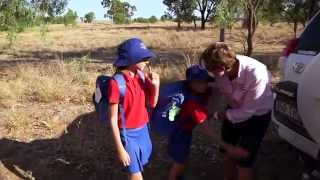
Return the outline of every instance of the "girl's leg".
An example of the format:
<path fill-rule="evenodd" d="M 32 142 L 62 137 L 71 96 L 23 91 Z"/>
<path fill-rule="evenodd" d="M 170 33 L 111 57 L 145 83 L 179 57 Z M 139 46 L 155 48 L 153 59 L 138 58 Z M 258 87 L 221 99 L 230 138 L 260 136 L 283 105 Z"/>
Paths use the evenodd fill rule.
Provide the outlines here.
<path fill-rule="evenodd" d="M 128 176 L 128 180 L 143 180 L 143 177 L 141 172 L 139 172 L 137 173 L 129 174 Z"/>
<path fill-rule="evenodd" d="M 180 177 L 184 175 L 183 174 L 185 169 L 185 164 L 182 164 L 174 163 L 169 172 L 169 178 L 167 179 L 172 180 L 176 180 Z"/>
<path fill-rule="evenodd" d="M 230 157 L 226 154 L 225 153 L 224 162 L 224 180 L 238 180 L 238 173 L 237 164 L 235 160 Z"/>

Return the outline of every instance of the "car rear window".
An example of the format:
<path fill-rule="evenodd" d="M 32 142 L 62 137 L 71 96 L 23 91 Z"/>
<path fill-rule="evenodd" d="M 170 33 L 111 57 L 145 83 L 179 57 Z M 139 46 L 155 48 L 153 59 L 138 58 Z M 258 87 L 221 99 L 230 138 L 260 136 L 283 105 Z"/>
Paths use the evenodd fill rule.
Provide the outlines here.
<path fill-rule="evenodd" d="M 299 38 L 299 42 L 297 47 L 297 51 L 298 50 L 315 51 L 319 52 L 320 50 L 320 11 L 319 11 L 304 31 Z"/>

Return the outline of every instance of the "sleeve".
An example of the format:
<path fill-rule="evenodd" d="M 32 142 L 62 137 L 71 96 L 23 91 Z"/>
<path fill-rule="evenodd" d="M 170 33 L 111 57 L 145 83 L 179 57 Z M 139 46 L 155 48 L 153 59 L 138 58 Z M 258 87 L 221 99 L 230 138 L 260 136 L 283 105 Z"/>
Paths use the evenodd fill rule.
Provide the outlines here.
<path fill-rule="evenodd" d="M 108 103 L 113 104 L 117 104 L 119 103 L 120 95 L 119 89 L 117 84 L 115 80 L 111 79 L 110 82 L 109 86 L 108 87 L 107 93 L 108 93 L 107 95 L 108 99 Z"/>
<path fill-rule="evenodd" d="M 255 113 L 258 106 L 259 108 L 259 99 L 263 94 L 266 88 L 266 86 L 268 82 L 263 79 L 264 78 L 259 78 L 259 74 L 257 74 L 256 70 L 252 70 L 254 71 L 248 71 L 247 78 L 246 76 L 247 81 L 244 86 L 245 90 L 244 88 L 245 93 L 242 99 L 242 102 L 240 107 L 227 110 L 226 113 L 227 118 L 233 123 L 237 123 L 245 121 L 252 117 Z"/>
<path fill-rule="evenodd" d="M 153 84 L 152 84 L 150 79 L 148 78 L 146 78 L 145 81 L 144 89 L 146 100 L 147 103 L 145 104 L 151 105 L 149 104 L 153 104 L 155 93 L 155 88 Z"/>
<path fill-rule="evenodd" d="M 208 117 L 208 113 L 205 107 L 202 106 L 198 104 L 189 103 L 189 108 L 192 112 L 191 116 L 192 116 L 193 121 L 197 124 L 200 124 L 205 121 Z"/>

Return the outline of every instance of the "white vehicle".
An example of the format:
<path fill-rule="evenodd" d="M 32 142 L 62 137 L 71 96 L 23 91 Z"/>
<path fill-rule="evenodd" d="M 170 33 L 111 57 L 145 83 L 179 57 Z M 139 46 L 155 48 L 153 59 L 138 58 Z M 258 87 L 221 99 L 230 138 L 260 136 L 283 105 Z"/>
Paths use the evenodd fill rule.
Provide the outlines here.
<path fill-rule="evenodd" d="M 320 99 L 320 18 L 320 10 L 310 21 L 302 33 L 299 38 L 291 40 L 288 45 L 284 50 L 283 56 L 278 60 L 282 63 L 283 76 L 282 80 L 275 86 L 275 101 L 273 111 L 273 122 L 275 122 L 279 136 L 302 152 L 306 155 L 304 159 L 312 163 L 313 172 L 320 172 Z"/>

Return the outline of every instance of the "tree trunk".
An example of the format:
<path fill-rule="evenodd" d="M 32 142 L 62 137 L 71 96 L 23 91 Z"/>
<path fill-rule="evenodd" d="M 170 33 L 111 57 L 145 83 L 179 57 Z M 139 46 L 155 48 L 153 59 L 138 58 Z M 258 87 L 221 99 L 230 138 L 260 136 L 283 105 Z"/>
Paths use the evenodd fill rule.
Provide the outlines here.
<path fill-rule="evenodd" d="M 181 20 L 178 20 L 177 22 L 177 26 L 178 32 L 181 28 Z"/>
<path fill-rule="evenodd" d="M 224 28 L 220 28 L 220 42 L 224 42 L 225 40 L 225 28 L 223 27 Z"/>
<path fill-rule="evenodd" d="M 197 29 L 196 18 L 194 18 L 193 23 L 194 21 L 194 25 L 195 31 Z"/>
<path fill-rule="evenodd" d="M 201 30 L 205 30 L 205 26 L 206 22 L 205 17 L 205 12 L 201 12 Z"/>
<path fill-rule="evenodd" d="M 247 42 L 247 50 L 246 54 L 247 56 L 251 56 L 251 55 L 253 51 L 253 43 L 254 27 L 254 23 L 253 25 L 254 21 L 254 13 L 252 8 L 248 8 L 248 19 L 247 17 L 248 22 L 247 31 L 248 29 Z"/>

